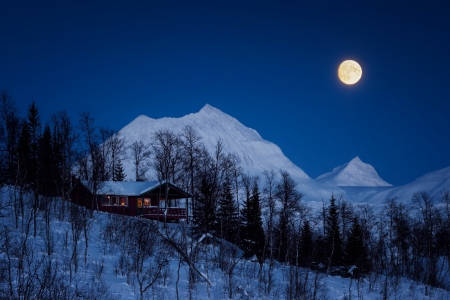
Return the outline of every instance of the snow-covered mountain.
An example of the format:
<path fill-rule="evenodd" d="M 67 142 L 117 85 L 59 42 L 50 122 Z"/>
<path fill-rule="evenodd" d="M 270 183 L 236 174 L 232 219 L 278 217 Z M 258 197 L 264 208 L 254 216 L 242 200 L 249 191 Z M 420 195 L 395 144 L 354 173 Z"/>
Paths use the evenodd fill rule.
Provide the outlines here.
<path fill-rule="evenodd" d="M 237 154 L 241 160 L 241 165 L 248 174 L 262 176 L 264 170 L 273 170 L 277 172 L 281 169 L 288 171 L 292 177 L 298 184 L 298 188 L 305 196 L 304 200 L 315 200 L 328 199 L 333 191 L 335 194 L 344 193 L 339 188 L 321 184 L 312 179 L 300 168 L 291 162 L 282 152 L 278 146 L 262 138 L 256 131 L 241 124 L 238 120 L 207 104 L 198 113 L 194 113 L 178 118 L 167 118 L 153 119 L 143 115 L 139 116 L 129 124 L 120 130 L 120 134 L 125 137 L 128 145 L 140 140 L 147 142 L 151 142 L 153 133 L 162 129 L 168 129 L 178 133 L 187 125 L 192 126 L 202 138 L 202 142 L 211 154 L 219 139 L 223 140 L 224 152 Z M 134 180 L 133 166 L 130 161 L 125 161 L 124 166 L 128 179 Z"/>
<path fill-rule="evenodd" d="M 432 172 L 422 176 L 412 182 L 405 185 L 393 188 L 372 194 L 363 200 L 373 204 L 384 203 L 387 199 L 391 199 L 397 197 L 398 201 L 405 203 L 409 203 L 414 193 L 426 191 L 437 203 L 442 191 L 446 190 L 450 190 L 450 167 L 449 167 Z"/>
<path fill-rule="evenodd" d="M 337 186 L 372 186 L 370 187 L 379 186 L 392 186 L 390 184 L 381 179 L 375 169 L 369 164 L 362 162 L 360 158 L 357 156 L 347 163 L 341 166 L 334 168 L 333 171 L 323 174 L 316 178 L 317 182 L 325 183 Z"/>
<path fill-rule="evenodd" d="M 336 195 L 343 195 L 345 199 L 354 202 L 367 202 L 377 204 L 383 203 L 389 198 L 396 197 L 407 203 L 415 192 L 426 191 L 432 196 L 436 198 L 443 189 L 450 189 L 450 167 L 445 169 L 430 173 L 404 186 L 394 187 L 379 177 L 374 168 L 369 164 L 363 162 L 357 157 L 328 173 L 321 175 L 315 180 L 311 178 L 300 168 L 294 164 L 284 155 L 279 147 L 271 142 L 263 139 L 256 131 L 245 126 L 236 119 L 207 104 L 199 112 L 190 114 L 179 118 L 167 118 L 153 119 L 142 115 L 120 130 L 120 134 L 126 138 L 126 144 L 130 145 L 137 140 L 150 144 L 154 132 L 163 129 L 169 129 L 176 133 L 180 131 L 187 125 L 192 126 L 202 138 L 202 142 L 211 154 L 220 138 L 223 143 L 225 153 L 236 153 L 240 158 L 245 173 L 262 176 L 265 170 L 279 171 L 281 169 L 288 171 L 298 184 L 298 190 L 304 194 L 304 201 L 320 201 L 329 199 L 332 193 Z M 128 180 L 135 180 L 134 169 L 131 160 L 125 160 L 123 163 Z M 147 176 L 152 179 L 151 170 Z"/>

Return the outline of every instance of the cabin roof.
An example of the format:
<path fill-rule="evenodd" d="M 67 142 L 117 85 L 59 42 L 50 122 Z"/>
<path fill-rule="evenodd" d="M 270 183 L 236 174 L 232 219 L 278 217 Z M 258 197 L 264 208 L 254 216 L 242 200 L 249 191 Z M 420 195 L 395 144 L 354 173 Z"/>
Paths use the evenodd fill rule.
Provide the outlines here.
<path fill-rule="evenodd" d="M 126 196 L 138 196 L 153 190 L 159 187 L 165 183 L 165 181 L 161 182 L 160 181 L 140 182 L 130 182 L 108 181 L 101 181 L 98 186 L 97 194 L 109 195 Z M 90 190 L 91 190 L 90 186 L 89 181 L 80 181 L 84 186 Z M 169 182 L 168 184 L 172 187 L 174 187 L 182 193 L 186 193 L 189 198 L 191 195 L 183 191 Z"/>

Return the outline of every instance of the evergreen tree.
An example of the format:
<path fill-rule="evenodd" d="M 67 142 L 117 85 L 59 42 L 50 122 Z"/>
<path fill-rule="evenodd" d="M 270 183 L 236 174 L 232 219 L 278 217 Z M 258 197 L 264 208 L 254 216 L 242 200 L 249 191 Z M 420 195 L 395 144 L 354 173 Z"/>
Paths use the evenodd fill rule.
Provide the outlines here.
<path fill-rule="evenodd" d="M 342 241 L 341 234 L 339 228 L 339 210 L 334 195 L 332 195 L 330 201 L 330 205 L 327 207 L 325 220 L 324 225 L 325 235 L 326 249 L 328 260 L 328 266 L 338 266 L 342 261 Z"/>
<path fill-rule="evenodd" d="M 123 166 L 121 161 L 122 160 L 118 159 L 116 164 L 115 167 L 113 174 L 113 181 L 124 181 L 126 176 L 124 172 Z"/>
<path fill-rule="evenodd" d="M 300 247 L 299 251 L 300 255 L 300 266 L 305 267 L 309 267 L 312 261 L 313 253 L 313 234 L 312 229 L 308 221 L 305 221 L 301 230 L 300 241 Z"/>
<path fill-rule="evenodd" d="M 38 174 L 39 144 L 41 136 L 41 123 L 38 109 L 35 103 L 36 102 L 32 102 L 28 109 L 27 120 L 27 124 L 29 135 L 30 160 L 29 164 L 29 173 L 30 183 L 33 190 L 37 193 L 38 183 Z"/>
<path fill-rule="evenodd" d="M 223 183 L 221 195 L 218 201 L 217 221 L 216 225 L 217 227 L 216 231 L 224 239 L 234 243 L 238 241 L 238 228 L 239 224 L 238 215 L 238 208 L 233 196 L 232 189 L 232 183 L 228 175 Z"/>
<path fill-rule="evenodd" d="M 27 125 L 29 134 L 29 138 L 30 156 L 29 165 L 27 169 L 27 174 L 29 178 L 29 185 L 34 194 L 33 215 L 33 221 L 34 225 L 33 230 L 33 236 L 36 237 L 37 231 L 37 211 L 39 207 L 39 183 L 40 179 L 39 176 L 39 144 L 41 136 L 41 123 L 40 119 L 39 112 L 34 102 L 28 107 L 27 121 Z"/>
<path fill-rule="evenodd" d="M 42 136 L 39 141 L 38 165 L 38 169 L 39 185 L 38 190 L 39 194 L 49 196 L 54 196 L 55 194 L 53 183 L 54 181 L 53 173 L 54 169 L 54 156 L 52 144 L 52 136 L 49 125 L 46 125 Z"/>
<path fill-rule="evenodd" d="M 197 200 L 193 208 L 193 221 L 194 225 L 193 230 L 195 235 L 211 234 L 215 234 L 214 229 L 215 229 L 216 215 L 216 209 L 214 193 L 215 188 L 213 183 L 209 180 L 208 176 L 202 175 L 200 179 L 199 187 L 196 196 Z"/>
<path fill-rule="evenodd" d="M 370 269 L 370 264 L 368 255 L 368 251 L 367 247 L 364 242 L 363 232 L 360 223 L 359 225 L 359 220 L 355 217 L 351 228 L 350 233 L 346 247 L 346 265 L 357 265 L 359 274 L 368 272 Z"/>
<path fill-rule="evenodd" d="M 63 188 L 62 185 L 66 184 L 60 180 L 63 176 L 63 167 L 64 163 L 63 161 L 64 157 L 63 152 L 63 146 L 62 141 L 61 134 L 55 125 L 52 132 L 52 140 L 51 144 L 52 144 L 53 163 L 52 170 L 53 178 L 54 194 L 57 196 L 62 196 L 62 192 Z"/>
<path fill-rule="evenodd" d="M 255 255 L 261 260 L 262 259 L 265 242 L 265 237 L 261 215 L 260 194 L 257 180 L 254 180 L 251 197 L 250 194 L 244 201 L 241 213 L 241 231 L 242 239 L 241 244 L 247 257 Z"/>

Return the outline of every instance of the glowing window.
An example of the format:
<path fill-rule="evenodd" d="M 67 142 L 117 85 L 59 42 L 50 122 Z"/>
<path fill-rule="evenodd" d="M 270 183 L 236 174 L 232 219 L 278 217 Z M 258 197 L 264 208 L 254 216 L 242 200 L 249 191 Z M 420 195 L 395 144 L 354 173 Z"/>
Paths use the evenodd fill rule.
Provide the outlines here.
<path fill-rule="evenodd" d="M 128 206 L 128 201 L 127 197 L 120 197 L 120 205 L 123 206 Z"/>
<path fill-rule="evenodd" d="M 137 201 L 137 206 L 138 208 L 142 208 L 142 198 L 138 198 Z"/>
<path fill-rule="evenodd" d="M 150 198 L 144 198 L 144 206 L 150 206 Z"/>

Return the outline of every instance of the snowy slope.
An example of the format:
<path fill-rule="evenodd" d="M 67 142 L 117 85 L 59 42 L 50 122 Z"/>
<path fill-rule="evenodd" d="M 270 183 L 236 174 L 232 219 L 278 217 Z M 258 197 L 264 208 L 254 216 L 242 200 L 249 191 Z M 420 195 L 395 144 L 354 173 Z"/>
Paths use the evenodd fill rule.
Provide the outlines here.
<path fill-rule="evenodd" d="M 365 201 L 376 204 L 383 203 L 388 199 L 397 197 L 398 201 L 409 204 L 414 193 L 425 191 L 437 202 L 442 191 L 445 190 L 450 190 L 450 167 L 446 168 L 432 172 L 420 177 L 414 181 L 408 184 L 383 191 L 372 195 L 366 198 Z"/>
<path fill-rule="evenodd" d="M 317 182 L 326 183 L 338 186 L 369 186 L 373 187 L 378 186 L 392 186 L 380 178 L 377 173 L 375 169 L 369 164 L 362 162 L 360 158 L 357 156 L 347 163 L 341 166 L 334 168 L 333 171 L 324 174 L 316 178 Z"/>
<path fill-rule="evenodd" d="M 120 134 L 125 137 L 128 145 L 136 141 L 151 142 L 153 133 L 161 129 L 167 129 L 177 132 L 181 131 L 186 125 L 190 125 L 199 133 L 206 148 L 212 153 L 218 139 L 222 140 L 225 153 L 235 153 L 241 158 L 241 165 L 248 174 L 262 176 L 264 170 L 273 170 L 277 171 L 281 169 L 288 171 L 298 184 L 298 188 L 305 196 L 304 200 L 318 200 L 329 198 L 332 192 L 337 193 L 343 193 L 339 188 L 323 185 L 310 178 L 303 170 L 292 163 L 282 152 L 278 146 L 262 138 L 256 131 L 241 124 L 238 120 L 207 104 L 197 113 L 187 115 L 180 118 L 169 118 L 153 119 L 143 115 L 139 116 L 129 124 L 120 130 Z M 128 180 L 134 180 L 132 161 L 125 161 L 124 166 Z M 148 177 L 152 177 L 149 172 Z"/>

